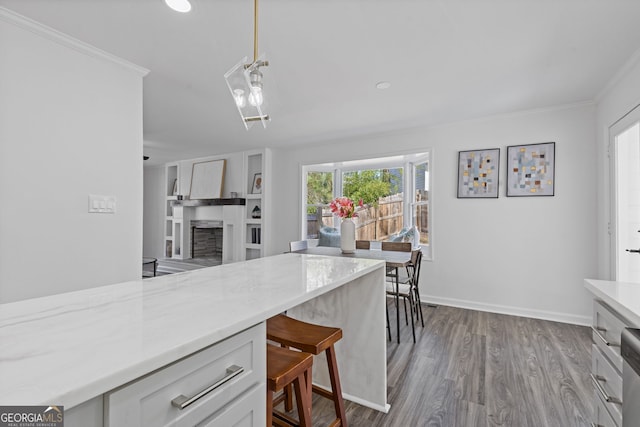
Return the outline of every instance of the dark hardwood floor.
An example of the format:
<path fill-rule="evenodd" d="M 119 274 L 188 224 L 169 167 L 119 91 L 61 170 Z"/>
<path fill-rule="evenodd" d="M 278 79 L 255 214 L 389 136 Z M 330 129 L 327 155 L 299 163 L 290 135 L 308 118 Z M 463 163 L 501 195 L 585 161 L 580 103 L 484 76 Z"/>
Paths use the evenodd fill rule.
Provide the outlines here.
<path fill-rule="evenodd" d="M 521 427 L 554 427 L 591 426 L 593 390 L 589 377 L 591 362 L 591 337 L 589 328 L 555 322 L 441 306 L 432 308 L 424 305 L 425 327 L 416 326 L 416 344 L 412 343 L 410 326 L 402 324 L 400 345 L 395 340 L 387 343 L 388 377 L 388 398 L 391 408 L 387 415 L 351 402 L 345 402 L 349 426 L 392 426 L 405 427 L 414 426 L 471 427 L 498 426 Z M 325 426 L 334 418 L 332 402 L 314 395 L 313 408 L 314 426 Z M 390 313 L 392 320 L 395 308 L 390 304 Z M 392 332 L 396 328 L 392 321 Z"/>

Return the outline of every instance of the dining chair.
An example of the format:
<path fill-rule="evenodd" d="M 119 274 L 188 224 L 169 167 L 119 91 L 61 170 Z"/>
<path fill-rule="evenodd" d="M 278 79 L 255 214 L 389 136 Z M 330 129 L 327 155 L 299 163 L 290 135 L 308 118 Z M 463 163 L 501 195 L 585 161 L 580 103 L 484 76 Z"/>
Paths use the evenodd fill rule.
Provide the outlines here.
<path fill-rule="evenodd" d="M 385 251 L 412 252 L 412 244 L 409 242 L 395 242 L 383 241 L 381 245 L 381 250 Z M 387 268 L 387 278 L 393 278 L 398 273 L 392 268 Z M 369 249 L 369 247 L 366 248 Z"/>
<path fill-rule="evenodd" d="M 384 251 L 411 252 L 411 242 L 379 242 L 381 245 L 380 249 Z M 371 249 L 372 245 L 370 240 L 356 240 L 356 249 Z"/>
<path fill-rule="evenodd" d="M 417 250 L 417 259 L 414 264 L 414 274 L 413 287 L 415 295 L 416 313 L 417 315 L 419 309 L 419 313 L 422 327 L 424 328 L 424 319 L 422 309 L 422 305 L 419 290 L 419 285 L 420 273 L 422 264 L 422 260 L 423 254 L 421 250 Z M 430 306 L 435 307 L 435 304 Z"/>
<path fill-rule="evenodd" d="M 390 281 L 390 287 L 393 292 L 387 292 L 387 295 L 394 297 L 394 301 L 396 301 L 396 310 L 399 310 L 399 303 L 398 299 L 402 296 L 399 292 L 396 296 L 394 289 L 394 284 L 400 277 L 398 269 L 393 267 L 387 267 L 386 273 L 387 280 Z M 380 248 L 383 251 L 411 252 L 412 246 L 410 242 L 394 242 L 382 241 Z M 386 311 L 389 340 L 391 341 L 391 332 L 390 328 L 388 306 Z M 406 301 L 404 301 L 405 307 L 405 315 L 406 321 L 408 324 L 408 319 L 406 311 Z M 368 250 L 370 246 L 370 241 L 365 241 Z M 415 330 L 413 333 L 414 342 L 415 344 Z M 413 329 L 413 316 L 412 318 L 412 331 Z M 399 286 L 399 282 L 396 284 Z"/>
<path fill-rule="evenodd" d="M 410 265 L 406 268 L 406 274 L 400 275 L 399 279 L 399 289 L 401 293 L 410 294 L 413 301 L 412 307 L 417 319 L 420 319 L 422 327 L 424 327 L 424 321 L 419 291 L 419 284 L 422 261 L 422 254 L 421 250 L 413 250 L 412 253 Z M 387 287 L 388 292 L 391 287 L 388 282 Z"/>
<path fill-rule="evenodd" d="M 291 253 L 292 252 L 302 250 L 304 250 L 308 248 L 308 243 L 305 239 L 301 241 L 293 241 L 289 243 L 289 248 Z"/>
<path fill-rule="evenodd" d="M 412 250 L 412 243 L 410 242 L 397 242 L 383 241 L 381 247 L 382 250 L 393 251 L 407 252 L 411 252 Z"/>
<path fill-rule="evenodd" d="M 356 245 L 356 249 L 361 249 L 366 250 L 370 249 L 370 241 L 368 240 L 356 240 L 355 245 Z"/>
<path fill-rule="evenodd" d="M 403 298 L 406 325 L 408 322 L 407 303 L 408 301 L 411 313 L 411 325 L 414 344 L 416 342 L 415 335 L 415 327 L 413 315 L 416 311 L 416 317 L 421 319 L 422 325 L 424 326 L 421 307 L 415 304 L 419 304 L 419 293 L 417 293 L 416 288 L 419 279 L 419 275 L 422 253 L 420 250 L 411 250 L 411 243 L 392 242 L 387 243 L 399 243 L 403 246 L 389 245 L 383 245 L 383 250 L 392 250 L 388 248 L 407 250 L 407 246 L 411 252 L 411 262 L 406 268 L 406 276 L 401 276 L 397 271 L 387 274 L 388 279 L 386 289 L 387 295 L 393 297 L 397 302 L 399 297 Z M 399 305 L 395 308 L 399 311 Z"/>

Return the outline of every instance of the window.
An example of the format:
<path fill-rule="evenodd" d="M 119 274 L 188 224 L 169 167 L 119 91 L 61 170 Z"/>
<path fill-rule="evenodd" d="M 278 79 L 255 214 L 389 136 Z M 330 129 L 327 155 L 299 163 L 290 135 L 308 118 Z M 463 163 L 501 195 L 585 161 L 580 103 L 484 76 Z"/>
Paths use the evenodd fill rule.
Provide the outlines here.
<path fill-rule="evenodd" d="M 306 234 L 305 238 L 317 238 L 317 231 L 323 225 L 333 225 L 331 212 L 328 207 L 329 204 L 334 197 L 333 189 L 334 171 L 309 170 L 306 174 L 306 184 L 302 188 L 306 188 L 306 212 L 304 222 L 306 225 Z"/>
<path fill-rule="evenodd" d="M 392 235 L 401 231 L 405 223 L 403 214 L 404 196 L 404 170 L 400 167 L 384 169 L 366 169 L 342 172 L 342 195 L 350 198 L 356 202 L 363 200 L 364 208 L 359 210 L 356 225 L 356 240 L 388 240 Z"/>
<path fill-rule="evenodd" d="M 364 206 L 357 209 L 358 216 L 356 220 L 356 238 L 360 240 L 387 240 L 404 228 L 416 226 L 420 234 L 420 242 L 427 257 L 431 255 L 430 226 L 429 169 L 429 152 L 382 158 L 303 166 L 303 180 L 302 187 L 305 191 L 303 205 L 303 222 L 302 238 L 315 239 L 321 226 L 339 227 L 339 219 L 331 214 L 329 204 L 333 198 L 341 196 L 348 197 L 357 202 L 362 199 Z"/>
<path fill-rule="evenodd" d="M 428 162 L 425 161 L 414 165 L 413 185 L 412 185 L 414 197 L 411 204 L 412 220 L 412 224 L 415 225 L 420 233 L 420 241 L 421 245 L 429 245 L 429 175 Z"/>

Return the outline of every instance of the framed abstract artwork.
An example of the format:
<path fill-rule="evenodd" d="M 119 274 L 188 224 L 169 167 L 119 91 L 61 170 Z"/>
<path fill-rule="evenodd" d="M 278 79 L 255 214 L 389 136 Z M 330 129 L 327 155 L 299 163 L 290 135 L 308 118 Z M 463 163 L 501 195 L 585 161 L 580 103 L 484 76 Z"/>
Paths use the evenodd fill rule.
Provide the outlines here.
<path fill-rule="evenodd" d="M 506 195 L 510 197 L 517 196 L 553 196 L 555 187 L 555 142 L 533 144 L 512 146 L 507 147 L 507 188 Z"/>
<path fill-rule="evenodd" d="M 498 198 L 499 167 L 500 161 L 500 148 L 490 149 L 466 151 L 460 151 L 458 158 L 458 179 L 457 198 Z"/>

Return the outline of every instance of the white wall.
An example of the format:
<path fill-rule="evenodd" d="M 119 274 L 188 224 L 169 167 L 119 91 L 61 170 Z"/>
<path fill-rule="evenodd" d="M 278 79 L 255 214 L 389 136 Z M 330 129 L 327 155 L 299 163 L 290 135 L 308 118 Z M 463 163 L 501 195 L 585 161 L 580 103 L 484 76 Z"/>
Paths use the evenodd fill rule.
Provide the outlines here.
<path fill-rule="evenodd" d="M 142 241 L 142 77 L 145 71 L 50 30 L 40 28 L 32 21 L 13 17 L 6 9 L 0 9 L 0 141 L 0 282 L 0 303 L 81 289 L 139 278 L 141 273 Z M 113 215 L 88 213 L 88 194 L 117 196 L 117 213 Z"/>
<path fill-rule="evenodd" d="M 347 140 L 294 150 L 274 150 L 274 206 L 279 206 L 274 213 L 274 253 L 285 251 L 289 241 L 300 239 L 300 165 L 388 155 L 433 148 L 432 181 L 434 260 L 424 263 L 421 278 L 421 291 L 424 301 L 585 324 L 589 323 L 591 300 L 583 285 L 583 278 L 594 276 L 596 269 L 596 177 L 595 105 L 588 104 L 517 114 L 426 129 L 419 129 Z M 556 141 L 556 189 L 554 197 L 505 198 L 506 146 Z M 500 199 L 456 199 L 458 150 L 501 147 Z"/>
<path fill-rule="evenodd" d="M 166 225 L 164 220 L 166 207 L 165 202 L 165 166 L 144 166 L 144 185 L 143 195 L 144 199 L 143 212 L 143 255 L 147 257 L 152 257 L 160 259 L 164 257 L 164 234 L 166 231 L 163 227 Z"/>
<path fill-rule="evenodd" d="M 609 138 L 609 127 L 640 103 L 640 52 L 630 59 L 628 63 L 612 81 L 600 96 L 597 108 L 597 123 L 596 127 L 597 137 L 598 175 L 602 178 L 598 180 L 598 216 L 597 227 L 598 239 L 597 243 L 598 253 L 598 271 L 597 278 L 606 279 L 612 279 L 614 274 L 611 264 L 611 251 L 608 230 L 608 224 L 610 220 L 610 171 L 607 150 Z"/>

